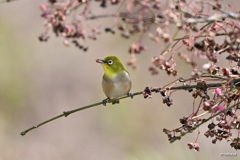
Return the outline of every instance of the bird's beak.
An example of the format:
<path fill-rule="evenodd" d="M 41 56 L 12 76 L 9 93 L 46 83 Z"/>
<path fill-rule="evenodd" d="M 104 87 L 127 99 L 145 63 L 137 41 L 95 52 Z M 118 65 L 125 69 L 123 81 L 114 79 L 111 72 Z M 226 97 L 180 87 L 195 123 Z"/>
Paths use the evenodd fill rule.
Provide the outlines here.
<path fill-rule="evenodd" d="M 105 63 L 105 61 L 101 59 L 96 59 L 96 62 L 99 63 Z"/>

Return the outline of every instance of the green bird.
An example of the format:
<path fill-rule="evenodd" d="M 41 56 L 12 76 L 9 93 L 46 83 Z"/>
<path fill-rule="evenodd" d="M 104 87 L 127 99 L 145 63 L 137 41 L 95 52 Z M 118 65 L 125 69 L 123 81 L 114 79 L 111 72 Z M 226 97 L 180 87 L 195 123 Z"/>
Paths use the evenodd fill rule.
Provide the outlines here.
<path fill-rule="evenodd" d="M 127 72 L 118 58 L 114 56 L 109 56 L 103 59 L 97 59 L 96 62 L 101 64 L 104 70 L 104 74 L 102 80 L 102 87 L 104 92 L 107 97 L 107 99 L 103 100 L 103 105 L 107 105 L 105 104 L 109 101 L 108 100 L 120 97 L 126 95 L 133 96 L 130 92 L 129 94 L 131 87 L 132 83 L 130 79 L 129 73 Z M 114 101 L 113 104 L 118 103 L 120 102 L 118 101 Z"/>

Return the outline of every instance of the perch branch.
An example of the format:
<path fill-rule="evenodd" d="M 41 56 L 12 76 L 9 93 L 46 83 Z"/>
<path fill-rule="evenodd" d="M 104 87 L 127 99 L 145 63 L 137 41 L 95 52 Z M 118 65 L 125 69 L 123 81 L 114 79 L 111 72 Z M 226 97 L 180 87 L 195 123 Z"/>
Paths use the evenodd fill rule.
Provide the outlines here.
<path fill-rule="evenodd" d="M 65 111 L 61 114 L 49 119 L 27 129 L 21 132 L 20 135 L 24 136 L 25 135 L 30 131 L 40 127 L 41 126 L 46 124 L 50 122 L 60 118 L 62 117 L 66 117 L 71 114 L 76 112 L 90 108 L 104 104 L 101 102 L 103 101 L 88 105 L 75 109 L 67 111 Z M 191 85 L 187 86 L 183 86 L 169 87 L 164 88 L 167 90 L 184 90 L 192 88 L 197 88 L 200 86 L 196 85 Z M 140 92 L 136 92 L 131 94 L 132 95 L 128 95 L 113 99 L 111 99 L 106 103 L 111 103 L 117 100 L 119 100 L 127 98 L 134 96 L 141 95 L 145 92 L 141 91 Z M 208 87 L 219 87 L 226 83 L 223 82 L 221 83 L 216 83 L 208 84 Z M 160 91 L 159 88 L 154 88 L 150 91 L 153 92 L 158 93 Z"/>

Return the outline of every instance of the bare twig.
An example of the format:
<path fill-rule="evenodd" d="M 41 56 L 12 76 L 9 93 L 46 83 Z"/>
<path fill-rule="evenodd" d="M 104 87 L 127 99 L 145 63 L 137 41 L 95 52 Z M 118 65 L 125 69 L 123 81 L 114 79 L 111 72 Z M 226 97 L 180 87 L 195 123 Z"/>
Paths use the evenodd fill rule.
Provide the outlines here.
<path fill-rule="evenodd" d="M 21 132 L 20 134 L 23 136 L 30 131 L 34 129 L 38 128 L 43 125 L 55 120 L 60 118 L 62 117 L 66 117 L 71 114 L 76 112 L 90 108 L 101 105 L 103 104 L 102 100 L 101 102 L 99 102 L 92 104 L 86 106 L 71 110 L 67 111 L 65 111 L 61 114 L 49 119 L 34 126 L 33 126 L 30 128 L 26 130 Z M 113 99 L 106 102 L 108 103 L 112 103 L 112 102 L 117 100 L 124 99 L 130 96 L 130 95 L 125 95 L 127 96 L 123 96 L 119 98 Z M 136 92 L 131 95 L 131 96 L 134 96 L 142 94 L 144 92 Z"/>
<path fill-rule="evenodd" d="M 101 18 L 108 18 L 115 17 L 119 17 L 118 14 L 104 14 L 102 15 L 97 15 L 89 16 L 84 19 L 89 20 L 93 20 Z"/>
<path fill-rule="evenodd" d="M 184 39 L 188 39 L 191 37 L 188 35 L 183 36 L 185 37 L 175 38 L 174 37 L 173 41 L 184 40 Z M 230 33 L 218 33 L 214 36 L 218 37 L 216 36 L 225 36 L 229 34 Z M 199 35 L 194 38 L 206 37 L 208 35 Z"/>
<path fill-rule="evenodd" d="M 41 126 L 46 124 L 50 122 L 60 118 L 62 117 L 66 117 L 71 114 L 76 112 L 90 108 L 101 105 L 103 104 L 102 100 L 101 102 L 99 102 L 85 106 L 75 109 L 67 111 L 65 111 L 61 114 L 47 120 L 29 128 L 21 132 L 20 134 L 23 136 L 30 131 L 40 127 Z M 167 90 L 184 90 L 192 88 L 197 88 L 200 86 L 196 85 L 191 85 L 187 86 L 183 86 L 169 87 L 165 89 Z M 129 95 L 124 96 L 117 98 L 109 100 L 107 103 L 111 103 L 117 100 L 119 100 L 127 98 L 133 96 L 142 95 L 143 93 L 143 91 L 139 91 L 141 92 L 136 92 L 131 94 L 131 96 Z M 219 87 L 226 83 L 224 83 L 224 82 L 222 83 L 216 83 L 208 84 L 208 87 Z M 153 92 L 158 93 L 160 91 L 159 88 L 154 88 L 150 91 Z"/>
<path fill-rule="evenodd" d="M 1 4 L 11 2 L 16 1 L 18 0 L 1 0 L 0 3 Z"/>

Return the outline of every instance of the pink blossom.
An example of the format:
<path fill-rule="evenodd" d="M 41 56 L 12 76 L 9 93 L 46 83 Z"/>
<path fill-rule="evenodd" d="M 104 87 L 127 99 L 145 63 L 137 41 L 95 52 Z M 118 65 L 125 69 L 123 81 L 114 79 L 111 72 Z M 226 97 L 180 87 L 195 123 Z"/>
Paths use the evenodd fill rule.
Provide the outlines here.
<path fill-rule="evenodd" d="M 199 144 L 194 142 L 191 142 L 187 144 L 189 148 L 190 149 L 194 149 L 196 152 L 200 150 L 200 148 Z"/>
<path fill-rule="evenodd" d="M 218 95 L 222 95 L 222 90 L 220 88 L 216 88 L 215 90 L 215 94 Z"/>
<path fill-rule="evenodd" d="M 219 105 L 219 106 L 212 108 L 212 112 L 214 112 L 214 113 L 218 111 L 222 111 L 226 108 L 223 106 Z"/>
<path fill-rule="evenodd" d="M 43 12 L 46 11 L 46 5 L 44 4 L 40 4 L 39 7 Z"/>
<path fill-rule="evenodd" d="M 71 32 L 73 30 L 71 26 L 70 25 L 66 25 L 65 28 L 67 29 L 67 33 Z"/>
<path fill-rule="evenodd" d="M 207 63 L 203 65 L 202 68 L 206 70 L 210 68 L 211 66 L 211 64 L 209 63 Z"/>

